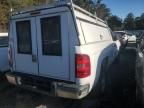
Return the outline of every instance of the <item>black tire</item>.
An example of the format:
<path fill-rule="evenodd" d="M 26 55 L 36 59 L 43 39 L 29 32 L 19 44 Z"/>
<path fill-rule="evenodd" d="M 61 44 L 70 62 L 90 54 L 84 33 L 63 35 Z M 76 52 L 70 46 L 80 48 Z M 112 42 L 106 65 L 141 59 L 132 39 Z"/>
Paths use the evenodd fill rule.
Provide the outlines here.
<path fill-rule="evenodd" d="M 5 74 L 1 72 L 0 73 L 0 81 L 2 81 L 6 79 L 5 76 Z"/>
<path fill-rule="evenodd" d="M 139 108 L 144 108 L 144 93 L 143 89 L 137 86 L 136 89 L 136 101 L 138 105 L 139 106 L 141 107 Z"/>
<path fill-rule="evenodd" d="M 100 76 L 96 86 L 96 94 L 97 98 L 101 98 L 105 95 L 107 87 L 109 81 L 108 80 L 107 69 L 108 71 L 107 65 L 107 61 L 103 62 L 101 67 Z"/>
<path fill-rule="evenodd" d="M 106 69 L 105 68 L 107 67 L 103 66 L 102 66 L 100 75 L 99 82 L 98 81 L 99 86 L 98 90 L 99 92 L 99 96 L 103 96 L 106 90 L 106 86 L 107 80 L 106 82 L 107 78 L 106 73 Z"/>
<path fill-rule="evenodd" d="M 86 97 L 91 99 L 92 98 L 97 98 L 98 99 L 104 96 L 108 82 L 107 71 L 107 61 L 106 59 L 103 63 L 102 61 L 102 64 L 100 72 L 100 76 L 98 81 L 96 85 L 92 90 L 88 96 Z"/>

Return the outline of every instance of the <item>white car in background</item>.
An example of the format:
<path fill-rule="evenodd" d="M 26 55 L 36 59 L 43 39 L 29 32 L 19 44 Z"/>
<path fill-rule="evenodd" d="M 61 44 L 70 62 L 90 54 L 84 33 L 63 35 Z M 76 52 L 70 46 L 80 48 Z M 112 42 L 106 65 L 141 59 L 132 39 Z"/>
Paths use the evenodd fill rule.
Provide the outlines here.
<path fill-rule="evenodd" d="M 115 31 L 113 32 L 114 34 L 121 43 L 122 45 L 126 45 L 128 41 L 128 37 L 129 37 L 126 33 L 125 31 Z"/>
<path fill-rule="evenodd" d="M 8 63 L 8 33 L 0 33 L 0 72 L 4 72 L 8 70 L 9 69 L 8 66 L 9 68 Z"/>
<path fill-rule="evenodd" d="M 136 42 L 136 36 L 131 34 L 129 37 L 128 42 Z"/>
<path fill-rule="evenodd" d="M 113 40 L 115 43 L 117 47 L 118 52 L 119 51 L 121 46 L 120 38 L 117 36 L 118 35 L 113 32 L 111 32 L 112 34 Z"/>

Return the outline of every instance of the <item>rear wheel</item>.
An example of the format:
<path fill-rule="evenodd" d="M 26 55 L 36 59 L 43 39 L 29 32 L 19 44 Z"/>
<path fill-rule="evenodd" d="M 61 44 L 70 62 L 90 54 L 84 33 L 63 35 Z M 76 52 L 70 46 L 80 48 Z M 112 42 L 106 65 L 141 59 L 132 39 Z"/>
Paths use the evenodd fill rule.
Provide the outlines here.
<path fill-rule="evenodd" d="M 107 77 L 106 73 L 107 67 L 103 65 L 102 65 L 99 79 L 98 86 L 98 93 L 100 97 L 103 96 L 106 90 L 107 81 Z"/>
<path fill-rule="evenodd" d="M 107 86 L 108 82 L 107 71 L 107 61 L 103 62 L 102 63 L 101 68 L 100 75 L 99 79 L 96 85 L 90 93 L 88 97 L 93 98 L 98 98 L 98 99 L 104 96 Z"/>
<path fill-rule="evenodd" d="M 136 89 L 136 100 L 137 104 L 143 108 L 144 106 L 144 92 L 143 88 L 141 88 L 137 86 Z"/>

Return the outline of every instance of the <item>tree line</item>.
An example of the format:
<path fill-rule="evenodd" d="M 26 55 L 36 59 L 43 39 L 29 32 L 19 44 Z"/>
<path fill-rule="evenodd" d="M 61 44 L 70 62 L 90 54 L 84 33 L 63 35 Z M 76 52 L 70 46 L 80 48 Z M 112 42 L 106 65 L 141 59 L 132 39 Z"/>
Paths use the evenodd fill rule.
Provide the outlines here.
<path fill-rule="evenodd" d="M 97 2 L 94 2 L 94 0 L 78 0 L 74 0 L 76 4 L 82 7 L 83 8 L 84 8 L 94 14 L 96 13 L 97 16 L 102 19 L 106 21 L 107 21 L 107 22 L 109 26 L 113 31 L 124 30 L 144 30 L 144 13 L 141 14 L 141 16 L 134 17 L 134 14 L 132 13 L 128 13 L 128 15 L 123 19 L 121 19 L 121 18 L 117 16 L 112 14 L 110 10 L 106 5 L 107 4 L 102 3 L 102 0 L 95 0 Z"/>
<path fill-rule="evenodd" d="M 107 21 L 110 28 L 115 31 L 118 30 L 144 30 L 144 14 L 143 12 L 140 16 L 134 17 L 134 14 L 132 13 L 128 13 L 128 15 L 123 19 L 125 20 L 123 20 L 117 16 L 115 15 L 110 16 L 108 19 L 108 21 Z"/>
<path fill-rule="evenodd" d="M 11 14 L 9 14 L 12 9 L 15 10 L 29 7 L 38 5 L 46 3 L 49 3 L 53 1 L 54 0 L 1 0 L 0 3 L 0 24 L 7 24 L 8 23 L 9 15 Z"/>
<path fill-rule="evenodd" d="M 134 17 L 133 13 L 129 13 L 124 20 L 123 20 L 117 16 L 112 14 L 110 10 L 106 5 L 107 4 L 102 3 L 102 0 L 73 0 L 73 2 L 81 7 L 94 14 L 100 18 L 106 21 L 108 21 L 107 22 L 109 26 L 112 30 L 132 30 L 136 29 L 137 30 L 144 29 L 144 12 L 141 16 L 137 17 Z M 0 19 L 0 25 L 8 25 L 9 14 L 11 9 L 17 10 L 15 9 L 21 9 L 25 8 L 42 4 L 47 4 L 56 0 L 3 0 L 1 1 L 0 2 L 0 14 L 1 12 Z"/>

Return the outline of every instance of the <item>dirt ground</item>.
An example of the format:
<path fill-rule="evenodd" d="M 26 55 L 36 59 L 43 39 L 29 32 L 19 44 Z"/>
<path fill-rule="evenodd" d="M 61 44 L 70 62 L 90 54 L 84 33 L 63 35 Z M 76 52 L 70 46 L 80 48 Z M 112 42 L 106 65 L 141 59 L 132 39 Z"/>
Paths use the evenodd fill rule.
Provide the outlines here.
<path fill-rule="evenodd" d="M 135 97 L 135 89 L 136 85 L 135 80 L 135 63 L 136 51 L 133 49 L 129 49 L 125 48 L 127 49 L 122 50 L 119 55 L 119 62 L 114 62 L 110 69 L 109 70 L 110 79 L 111 79 L 110 83 L 107 89 L 108 92 L 105 95 L 105 96 L 100 99 L 91 98 L 91 99 L 73 100 L 60 98 L 52 97 L 36 93 L 26 90 L 8 84 L 6 80 L 1 80 L 0 83 L 0 108 L 136 108 Z"/>

